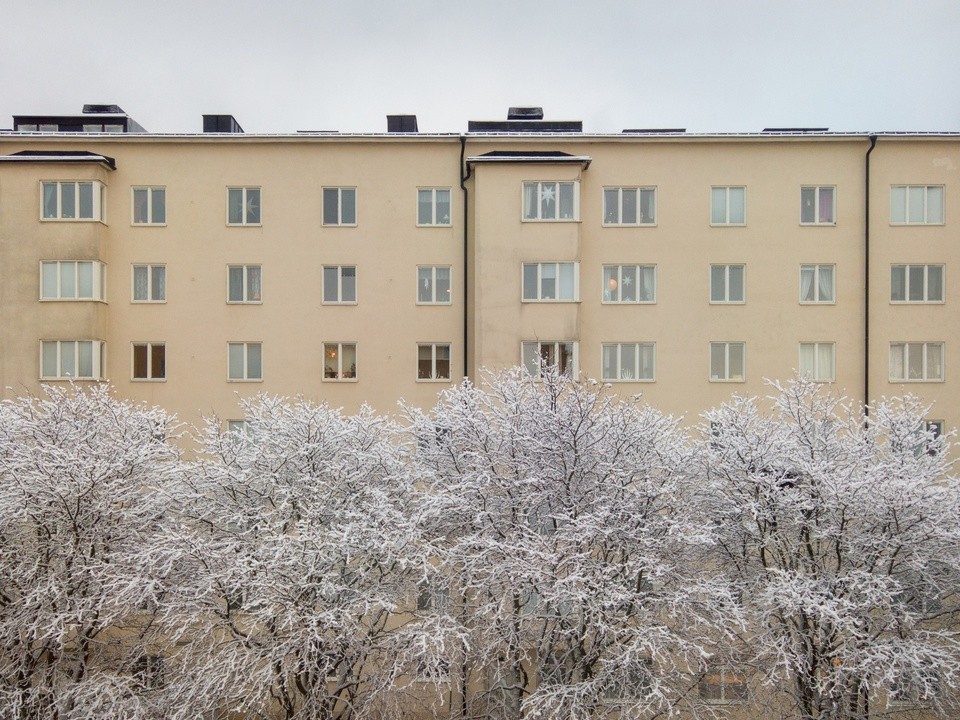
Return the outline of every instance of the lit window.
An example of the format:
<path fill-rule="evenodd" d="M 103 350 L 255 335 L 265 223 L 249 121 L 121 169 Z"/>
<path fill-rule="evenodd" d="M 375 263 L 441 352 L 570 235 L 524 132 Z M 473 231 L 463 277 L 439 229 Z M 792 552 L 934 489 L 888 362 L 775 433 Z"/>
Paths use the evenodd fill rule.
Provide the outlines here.
<path fill-rule="evenodd" d="M 944 224 L 944 186 L 892 186 L 891 191 L 891 209 L 890 220 L 891 224 Z"/>
<path fill-rule="evenodd" d="M 655 376 L 655 343 L 612 343 L 602 345 L 602 380 L 611 382 L 624 381 L 630 382 L 637 381 L 653 381 Z"/>
<path fill-rule="evenodd" d="M 944 267 L 940 265 L 892 265 L 891 270 L 891 302 L 918 303 L 940 303 L 944 301 L 944 288 L 943 279 Z"/>
<path fill-rule="evenodd" d="M 546 366 L 556 367 L 561 374 L 575 378 L 578 374 L 577 342 L 549 341 L 530 341 L 522 343 L 522 362 L 533 377 L 539 377 L 541 373 L 541 367 Z"/>
<path fill-rule="evenodd" d="M 165 380 L 165 343 L 133 343 L 133 371 L 132 376 L 134 380 Z"/>
<path fill-rule="evenodd" d="M 357 356 L 355 343 L 323 343 L 324 359 L 324 380 L 357 380 Z"/>
<path fill-rule="evenodd" d="M 799 364 L 798 368 L 800 375 L 814 381 L 831 382 L 835 380 L 835 344 L 830 342 L 818 342 L 814 343 L 799 343 Z"/>
<path fill-rule="evenodd" d="M 800 303 L 833 303 L 835 299 L 835 269 L 833 265 L 800 265 Z"/>
<path fill-rule="evenodd" d="M 727 381 L 742 382 L 745 377 L 744 369 L 745 359 L 745 344 L 741 342 L 710 342 L 710 381 Z"/>
<path fill-rule="evenodd" d="M 82 340 L 78 341 L 41 341 L 41 380 L 52 380 L 77 379 L 84 380 L 101 380 L 103 376 L 105 343 L 95 340 Z"/>
<path fill-rule="evenodd" d="M 655 225 L 656 199 L 656 192 L 654 188 L 626 187 L 603 188 L 604 209 L 603 225 Z"/>
<path fill-rule="evenodd" d="M 357 300 L 357 279 L 355 266 L 323 266 L 323 304 L 355 304 Z"/>
<path fill-rule="evenodd" d="M 322 189 L 323 207 L 323 225 L 330 226 L 351 226 L 356 225 L 356 188 L 348 187 L 326 187 Z"/>
<path fill-rule="evenodd" d="M 801 224 L 822 224 L 831 225 L 835 224 L 835 188 L 831 186 L 803 186 L 801 190 Z"/>
<path fill-rule="evenodd" d="M 418 191 L 417 224 L 421 226 L 451 226 L 451 188 L 420 188 Z"/>
<path fill-rule="evenodd" d="M 105 289 L 106 269 L 103 263 L 90 261 L 41 262 L 40 300 L 94 300 L 101 301 L 105 299 Z"/>
<path fill-rule="evenodd" d="M 418 380 L 442 380 L 446 381 L 450 379 L 450 366 L 451 348 L 450 344 L 418 344 Z"/>
<path fill-rule="evenodd" d="M 88 221 L 101 221 L 104 217 L 105 190 L 102 184 L 94 181 L 82 182 L 59 182 L 43 182 L 42 220 Z"/>
<path fill-rule="evenodd" d="M 652 265 L 604 265 L 603 270 L 602 303 L 654 303 L 656 299 L 656 267 Z"/>
<path fill-rule="evenodd" d="M 579 184 L 575 182 L 524 182 L 523 187 L 523 219 L 527 221 L 573 221 L 578 219 L 579 209 Z"/>
<path fill-rule="evenodd" d="M 711 280 L 710 303 L 743 303 L 745 299 L 745 265 L 711 265 Z"/>
<path fill-rule="evenodd" d="M 164 265 L 135 265 L 131 268 L 133 273 L 132 296 L 132 301 L 138 303 L 145 302 L 166 302 L 166 269 Z"/>
<path fill-rule="evenodd" d="M 227 225 L 261 225 L 261 189 L 257 187 L 229 187 L 227 191 L 227 204 L 228 208 Z"/>
<path fill-rule="evenodd" d="M 721 665 L 711 665 L 700 679 L 698 686 L 700 697 L 707 702 L 720 704 L 741 702 L 748 699 L 748 691 L 745 673 L 741 670 Z"/>
<path fill-rule="evenodd" d="M 944 348 L 943 343 L 935 342 L 910 342 L 908 343 L 890 343 L 890 367 L 889 378 L 891 382 L 910 382 L 943 381 L 943 356 Z"/>
<path fill-rule="evenodd" d="M 133 224 L 161 225 L 166 223 L 165 187 L 132 187 L 133 202 L 132 219 Z"/>
<path fill-rule="evenodd" d="M 257 381 L 262 380 L 262 344 L 258 342 L 237 342 L 228 344 L 228 379 L 232 381 Z"/>
<path fill-rule="evenodd" d="M 712 187 L 711 192 L 711 225 L 745 225 L 745 201 L 746 187 Z"/>
<path fill-rule="evenodd" d="M 522 300 L 527 301 L 578 301 L 578 263 L 529 263 L 522 266 L 523 281 L 523 287 Z"/>
<path fill-rule="evenodd" d="M 451 270 L 449 266 L 417 266 L 417 304 L 449 304 L 451 300 Z"/>
<path fill-rule="evenodd" d="M 228 270 L 228 303 L 251 303 L 256 304 L 262 302 L 262 271 L 260 265 L 229 265 Z"/>

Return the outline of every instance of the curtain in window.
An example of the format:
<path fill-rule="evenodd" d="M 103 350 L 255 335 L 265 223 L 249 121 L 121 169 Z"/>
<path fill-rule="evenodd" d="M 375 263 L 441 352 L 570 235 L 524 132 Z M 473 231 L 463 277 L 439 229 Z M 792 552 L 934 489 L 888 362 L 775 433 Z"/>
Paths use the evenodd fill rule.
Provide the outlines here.
<path fill-rule="evenodd" d="M 834 297 L 833 268 L 829 266 L 820 266 L 819 271 L 819 300 L 825 302 L 834 302 Z"/>
<path fill-rule="evenodd" d="M 638 379 L 652 380 L 654 377 L 654 370 L 655 348 L 654 344 L 641 344 L 639 347 L 639 366 Z"/>
<path fill-rule="evenodd" d="M 619 222 L 619 196 L 620 190 L 616 188 L 609 188 L 604 190 L 604 223 L 609 224 L 615 224 Z"/>
<path fill-rule="evenodd" d="M 655 222 L 655 191 L 652 189 L 642 189 L 640 192 L 640 222 L 646 224 Z"/>
<path fill-rule="evenodd" d="M 815 300 L 814 289 L 815 266 L 801 266 L 800 283 L 800 293 L 801 301 L 806 302 L 812 302 Z"/>
<path fill-rule="evenodd" d="M 823 223 L 831 223 L 834 221 L 833 214 L 833 188 L 819 188 L 819 213 L 818 222 Z"/>
<path fill-rule="evenodd" d="M 154 266 L 151 268 L 152 282 L 152 295 L 151 299 L 157 301 L 161 301 L 165 299 L 166 290 L 165 289 L 165 266 Z"/>
<path fill-rule="evenodd" d="M 890 362 L 889 377 L 896 379 L 904 379 L 906 376 L 904 364 L 904 358 L 905 346 L 902 344 L 893 344 L 890 348 Z"/>
<path fill-rule="evenodd" d="M 927 370 L 925 379 L 938 380 L 943 378 L 942 355 L 943 347 L 938 344 L 926 344 L 926 362 Z"/>
<path fill-rule="evenodd" d="M 715 224 L 721 224 L 727 222 L 726 198 L 727 192 L 727 188 L 713 188 L 711 194 L 711 222 Z"/>
<path fill-rule="evenodd" d="M 623 344 L 619 346 L 620 348 L 620 379 L 627 380 L 631 380 L 636 379 L 637 353 L 638 346 L 633 344 Z"/>
<path fill-rule="evenodd" d="M 523 188 L 524 194 L 524 218 L 528 220 L 538 219 L 538 183 L 526 183 Z"/>
<path fill-rule="evenodd" d="M 943 223 L 943 188 L 935 186 L 926 188 L 926 200 L 927 204 L 925 221 L 929 223 Z"/>
<path fill-rule="evenodd" d="M 81 262 L 77 264 L 77 297 L 83 299 L 93 299 L 93 263 L 89 262 Z"/>
<path fill-rule="evenodd" d="M 564 263 L 559 266 L 559 299 L 571 300 L 575 299 L 575 265 L 572 263 Z"/>
<path fill-rule="evenodd" d="M 733 224 L 741 224 L 745 222 L 745 189 L 741 187 L 729 188 L 729 222 Z"/>
<path fill-rule="evenodd" d="M 800 343 L 799 364 L 798 370 L 799 374 L 805 377 L 814 377 L 816 374 L 816 345 L 813 343 Z"/>
<path fill-rule="evenodd" d="M 247 268 L 247 301 L 261 301 L 261 276 L 260 267 L 251 266 Z"/>

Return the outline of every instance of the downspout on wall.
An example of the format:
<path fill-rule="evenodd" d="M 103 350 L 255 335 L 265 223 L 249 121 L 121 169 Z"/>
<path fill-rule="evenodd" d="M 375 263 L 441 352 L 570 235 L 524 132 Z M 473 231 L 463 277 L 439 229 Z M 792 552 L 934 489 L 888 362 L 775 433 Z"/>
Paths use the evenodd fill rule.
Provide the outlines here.
<path fill-rule="evenodd" d="M 869 136 L 870 146 L 865 157 L 865 208 L 864 233 L 864 338 L 864 377 L 863 400 L 865 417 L 869 416 L 870 389 L 869 380 L 870 362 L 869 364 L 870 352 L 869 342 L 870 338 L 870 157 L 875 147 L 878 137 L 875 133 Z"/>
<path fill-rule="evenodd" d="M 460 176 L 460 187 L 462 191 L 463 203 L 463 291 L 463 376 L 466 380 L 469 376 L 468 353 L 469 332 L 468 327 L 468 269 L 469 265 L 468 232 L 468 190 L 465 183 L 469 180 L 472 174 L 472 169 L 469 165 L 465 165 L 465 152 L 466 136 L 460 134 L 460 154 L 458 171 Z"/>

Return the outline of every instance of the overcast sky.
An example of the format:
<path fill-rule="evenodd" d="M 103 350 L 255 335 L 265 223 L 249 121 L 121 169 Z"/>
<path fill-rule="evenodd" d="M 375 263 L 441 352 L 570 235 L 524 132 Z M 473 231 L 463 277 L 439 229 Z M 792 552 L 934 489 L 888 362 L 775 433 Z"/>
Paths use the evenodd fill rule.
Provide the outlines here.
<path fill-rule="evenodd" d="M 293 132 L 300 129 L 385 132 L 387 114 L 416 113 L 421 132 L 464 132 L 468 120 L 505 119 L 508 105 L 542 105 L 547 119 L 584 121 L 585 132 L 618 132 L 624 128 L 683 127 L 691 131 L 757 131 L 765 127 L 817 126 L 846 131 L 889 130 L 960 131 L 960 0 L 671 0 L 620 2 L 605 0 L 393 0 L 0 0 L 0 128 L 10 128 L 12 114 L 78 113 L 83 103 L 116 103 L 152 132 L 199 132 L 203 113 L 233 114 L 247 132 Z"/>

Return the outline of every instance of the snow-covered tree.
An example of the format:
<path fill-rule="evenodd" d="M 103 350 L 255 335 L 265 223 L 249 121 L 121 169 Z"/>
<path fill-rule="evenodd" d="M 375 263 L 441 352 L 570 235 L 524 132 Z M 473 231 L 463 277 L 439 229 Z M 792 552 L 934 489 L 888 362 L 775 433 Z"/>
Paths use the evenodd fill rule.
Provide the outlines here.
<path fill-rule="evenodd" d="M 413 503 L 413 482 L 401 463 L 394 424 L 366 409 L 350 417 L 325 405 L 261 396 L 242 403 L 247 422 L 243 430 L 225 431 L 215 419 L 208 422 L 203 436 L 205 457 L 189 468 L 187 484 L 177 497 L 179 510 L 170 540 L 181 552 L 176 606 L 170 606 L 165 625 L 181 642 L 175 680 L 186 703 L 177 717 L 193 718 L 199 710 L 236 712 L 250 718 L 329 719 L 399 717 L 399 708 L 417 701 L 417 659 L 431 632 L 412 615 L 421 581 L 432 571 L 428 550 L 419 540 Z M 426 702 L 440 702 L 434 682 Z"/>
<path fill-rule="evenodd" d="M 157 709 L 145 671 L 157 639 L 153 634 L 151 602 L 164 566 L 151 553 L 159 518 L 164 514 L 161 492 L 178 472 L 178 453 L 168 439 L 174 427 L 164 412 L 115 399 L 104 386 L 83 391 L 70 387 L 46 387 L 44 396 L 0 402 L 0 705 L 3 717 L 36 720 L 153 717 Z"/>
<path fill-rule="evenodd" d="M 824 385 L 798 380 L 786 385 L 774 384 L 773 414 L 761 410 L 762 401 L 738 398 L 707 414 L 699 453 L 705 490 L 720 540 L 717 562 L 740 596 L 749 631 L 743 636 L 749 650 L 747 660 L 766 673 L 772 700 L 767 716 L 799 717 L 804 720 L 865 719 L 911 705 L 945 713 L 956 707 L 956 690 L 960 675 L 960 637 L 957 622 L 960 557 L 960 486 L 950 472 L 945 439 L 926 429 L 924 407 L 912 398 L 880 402 L 867 415 L 831 395 Z"/>
<path fill-rule="evenodd" d="M 575 382 L 546 366 L 537 380 L 521 368 L 485 376 L 482 387 L 467 383 L 444 393 L 432 413 L 408 409 L 408 419 L 418 442 L 416 461 L 421 482 L 424 531 L 432 537 L 449 587 L 448 616 L 462 627 L 468 641 L 448 657 L 459 699 L 454 716 L 518 718 L 601 718 L 617 710 L 625 717 L 664 715 L 697 710 L 697 679 L 705 659 L 738 625 L 724 584 L 705 571 L 701 560 L 710 541 L 707 529 L 692 512 L 689 460 L 678 422 L 636 402 L 619 402 L 595 382 Z"/>

